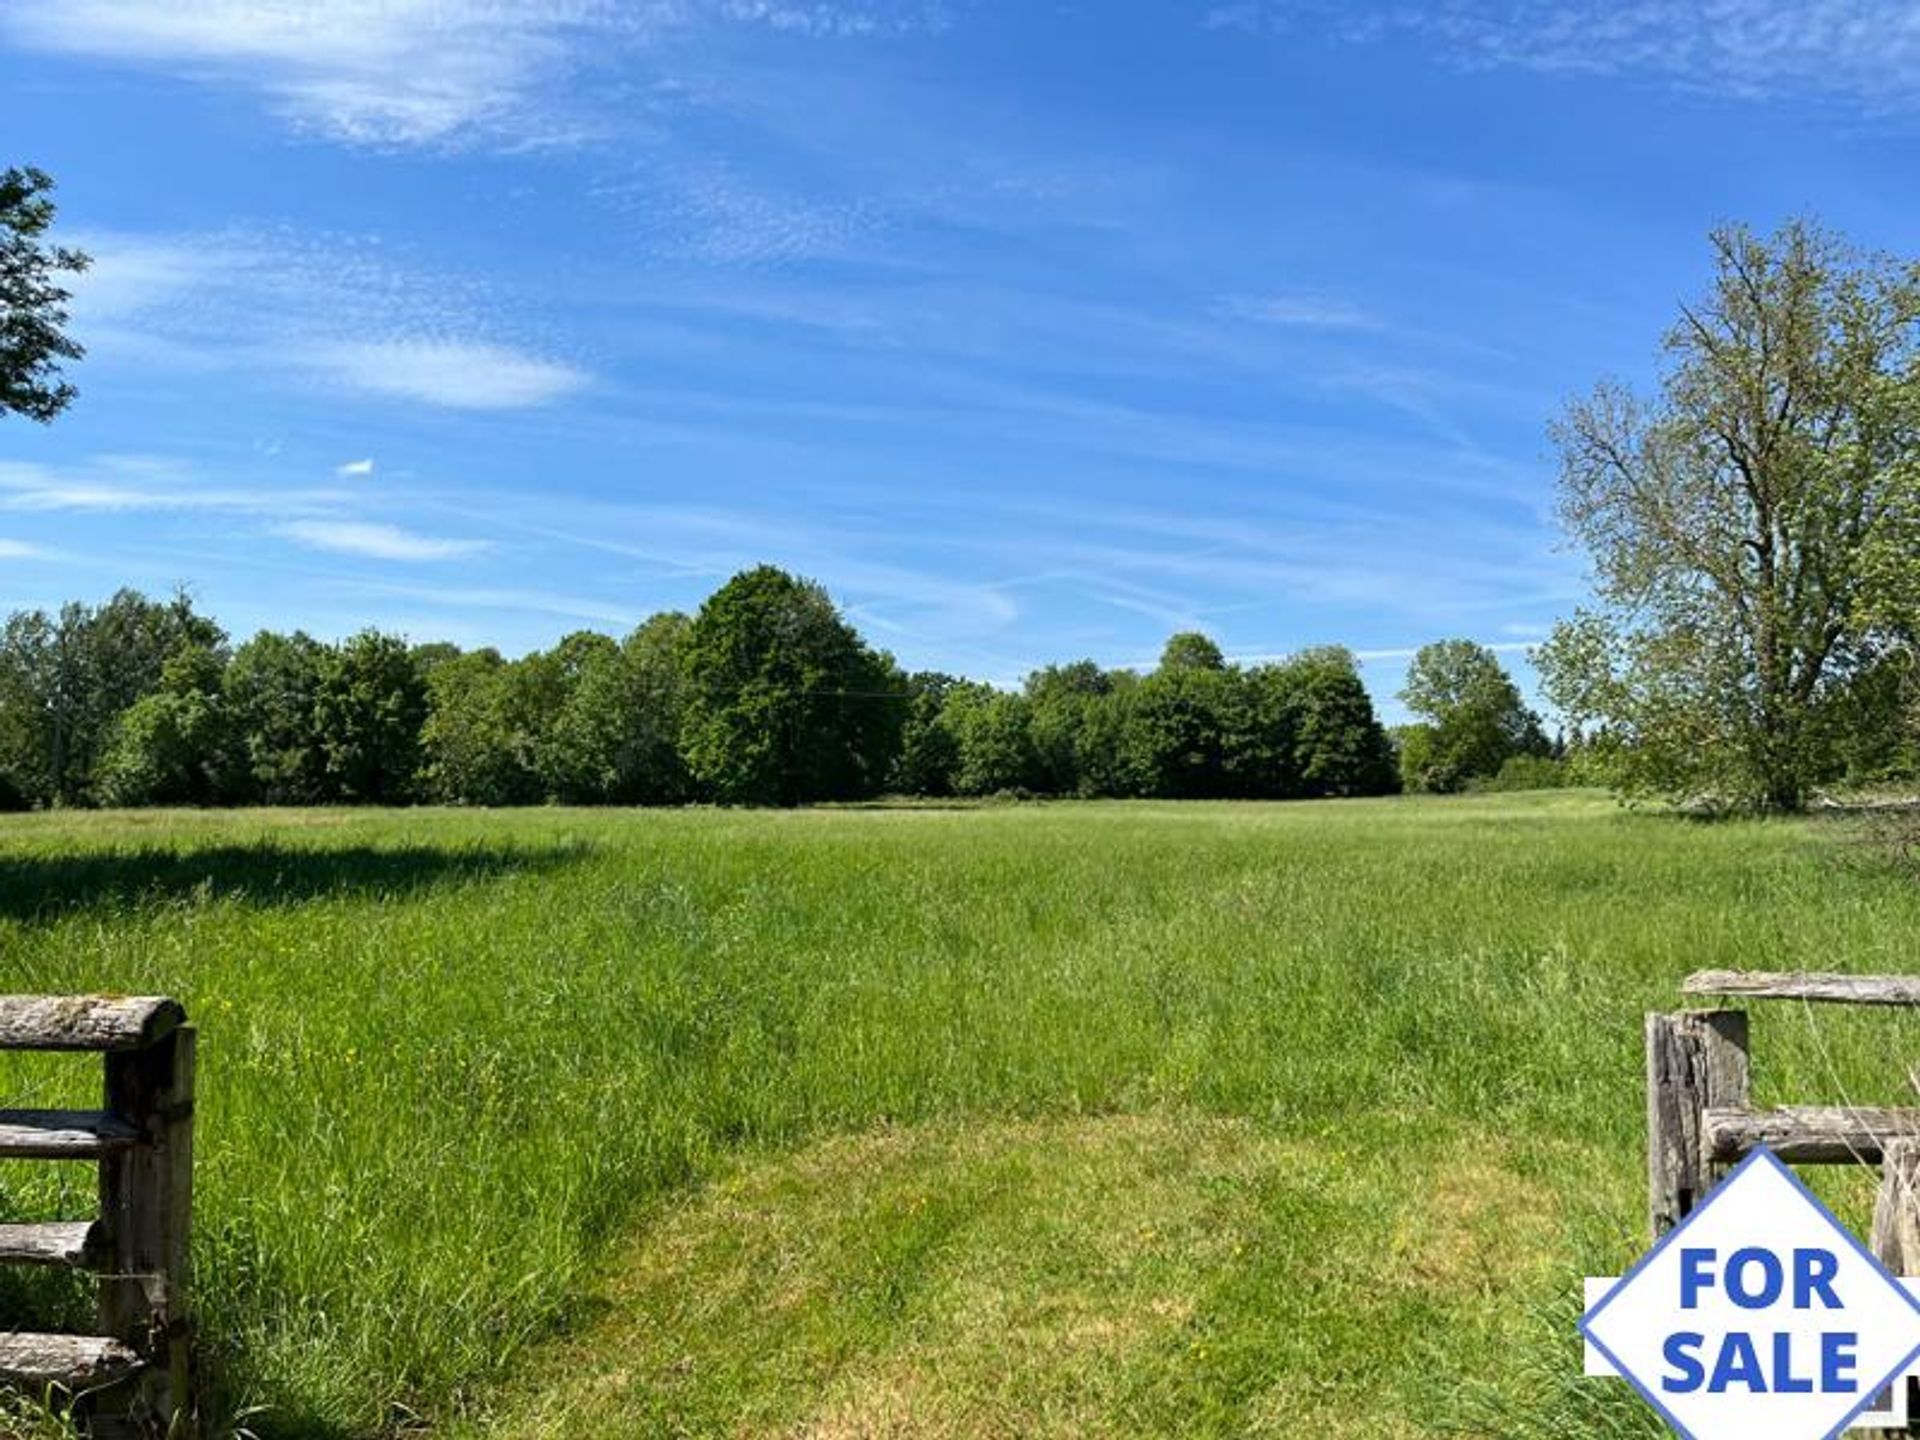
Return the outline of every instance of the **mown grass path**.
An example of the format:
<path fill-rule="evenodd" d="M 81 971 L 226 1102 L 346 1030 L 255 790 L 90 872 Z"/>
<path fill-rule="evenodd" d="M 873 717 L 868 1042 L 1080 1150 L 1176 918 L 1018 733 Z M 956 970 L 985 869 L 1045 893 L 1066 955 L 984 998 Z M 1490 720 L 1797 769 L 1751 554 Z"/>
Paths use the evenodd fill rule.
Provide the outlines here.
<path fill-rule="evenodd" d="M 197 1249 L 201 1319 L 221 1413 L 262 1404 L 261 1434 L 357 1437 L 416 1426 L 499 1434 L 1542 1433 L 1639 1422 L 1572 1383 L 1572 1277 L 1619 1266 L 1638 1241 L 1641 1012 L 1676 1005 L 1679 976 L 1696 967 L 1910 969 L 1920 890 L 1819 824 L 1699 824 L 1626 813 L 1589 794 L 1276 806 L 1132 804 L 811 812 L 238 813 L 23 817 L 0 822 L 0 980 L 7 989 L 172 990 L 203 1026 Z M 1905 1066 L 1899 1020 L 1783 1010 L 1755 1025 L 1760 1096 L 1898 1100 Z M 8 1095 L 87 1100 L 87 1068 L 15 1059 L 0 1067 Z M 24 1217 L 85 1205 L 25 1171 L 0 1175 L 6 1209 Z M 9 1283 L 7 1305 L 76 1303 Z"/>

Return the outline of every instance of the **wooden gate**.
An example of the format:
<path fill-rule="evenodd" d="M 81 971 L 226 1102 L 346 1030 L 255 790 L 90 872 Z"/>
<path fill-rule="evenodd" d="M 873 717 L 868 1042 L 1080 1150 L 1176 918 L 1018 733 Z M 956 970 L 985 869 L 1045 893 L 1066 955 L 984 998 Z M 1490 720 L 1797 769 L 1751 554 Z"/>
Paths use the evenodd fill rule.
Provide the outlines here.
<path fill-rule="evenodd" d="M 1656 1241 L 1680 1222 L 1731 1167 L 1763 1143 L 1785 1163 L 1878 1165 L 1881 1171 L 1870 1248 L 1895 1276 L 1920 1275 L 1920 1107 L 1786 1106 L 1758 1110 L 1750 1104 L 1749 1022 L 1745 1010 L 1721 1009 L 1646 1016 L 1649 1226 Z M 1685 994 L 1724 999 L 1791 1000 L 1809 1003 L 1920 1007 L 1920 976 L 1866 976 L 1708 971 L 1694 974 L 1682 985 Z M 1920 1387 L 1909 1382 L 1910 1410 L 1920 1414 Z"/>
<path fill-rule="evenodd" d="M 184 1433 L 192 1414 L 185 1291 L 192 1174 L 194 1032 L 178 1002 L 165 997 L 0 996 L 0 1049 L 100 1053 L 104 1059 L 104 1104 L 97 1110 L 0 1110 L 0 1158 L 97 1163 L 99 1218 L 49 1223 L 0 1224 L 0 1262 L 65 1267 L 98 1276 L 98 1335 L 0 1332 L 0 1379 L 40 1395 L 54 1386 L 76 1400 L 94 1435 Z"/>

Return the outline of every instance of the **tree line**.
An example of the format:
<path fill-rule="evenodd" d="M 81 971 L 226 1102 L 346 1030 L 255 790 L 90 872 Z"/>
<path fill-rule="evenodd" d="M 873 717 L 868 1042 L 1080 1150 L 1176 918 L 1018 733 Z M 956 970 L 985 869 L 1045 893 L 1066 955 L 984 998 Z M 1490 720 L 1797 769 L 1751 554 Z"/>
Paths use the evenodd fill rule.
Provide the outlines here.
<path fill-rule="evenodd" d="M 1493 654 L 1464 640 L 1427 647 L 1410 672 L 1407 701 L 1428 720 L 1389 736 L 1347 650 L 1323 646 L 1275 663 L 1234 666 L 1205 635 L 1176 634 L 1147 673 L 1081 661 L 1038 669 L 1013 691 L 933 672 L 907 673 L 860 637 L 821 587 L 765 565 L 733 577 L 692 614 L 656 614 L 623 639 L 582 631 L 520 659 L 367 630 L 336 643 L 267 630 L 238 645 L 184 596 L 159 601 L 125 590 L 100 605 L 13 613 L 0 632 L 0 803 L 8 806 L 324 804 L 797 804 L 878 796 L 1033 795 L 1192 798 L 1306 798 L 1454 788 L 1551 749 Z"/>
<path fill-rule="evenodd" d="M 1562 760 L 1490 652 L 1463 640 L 1422 650 L 1403 698 L 1421 720 L 1389 738 L 1380 729 L 1345 651 L 1309 651 L 1280 666 L 1228 667 L 1202 636 L 1177 636 L 1152 673 L 1103 670 L 1090 662 L 1045 668 L 1009 694 L 940 675 L 903 675 L 834 619 L 756 652 L 709 609 L 764 604 L 783 585 L 808 613 L 832 614 L 826 597 L 770 571 L 740 576 L 695 617 L 658 616 L 622 642 L 585 634 L 518 662 L 368 633 L 333 647 L 300 635 L 262 635 L 236 649 L 190 606 L 121 595 L 102 607 L 13 617 L 0 702 L 0 799 L 40 804 L 159 798 L 198 802 L 439 799 L 510 804 L 534 799 L 799 801 L 879 792 L 1292 796 L 1583 778 L 1699 806 L 1793 811 L 1824 785 L 1920 774 L 1920 263 L 1861 252 L 1812 222 L 1791 221 L 1769 238 L 1735 225 L 1712 232 L 1713 281 L 1668 331 L 1652 392 L 1605 381 L 1558 422 L 1560 522 L 1591 563 L 1593 597 L 1533 653 L 1545 696 L 1571 730 Z M 49 422 L 73 401 L 67 284 L 89 257 L 50 241 L 52 180 L 36 168 L 0 170 L 0 412 Z"/>

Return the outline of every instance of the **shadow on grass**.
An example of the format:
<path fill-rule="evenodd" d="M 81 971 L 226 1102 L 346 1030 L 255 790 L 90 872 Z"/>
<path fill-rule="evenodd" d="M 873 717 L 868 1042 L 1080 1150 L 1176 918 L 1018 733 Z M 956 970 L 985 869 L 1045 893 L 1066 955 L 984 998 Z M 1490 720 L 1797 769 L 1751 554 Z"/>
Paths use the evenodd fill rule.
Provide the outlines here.
<path fill-rule="evenodd" d="M 58 855 L 0 855 L 0 919 L 46 923 L 77 910 L 99 907 L 143 908 L 176 902 L 230 899 L 258 905 L 295 904 L 318 898 L 346 895 L 401 896 L 435 886 L 553 870 L 585 857 L 592 848 L 582 844 L 539 847 L 489 845 L 310 848 L 268 842 L 178 850 L 160 847 Z"/>

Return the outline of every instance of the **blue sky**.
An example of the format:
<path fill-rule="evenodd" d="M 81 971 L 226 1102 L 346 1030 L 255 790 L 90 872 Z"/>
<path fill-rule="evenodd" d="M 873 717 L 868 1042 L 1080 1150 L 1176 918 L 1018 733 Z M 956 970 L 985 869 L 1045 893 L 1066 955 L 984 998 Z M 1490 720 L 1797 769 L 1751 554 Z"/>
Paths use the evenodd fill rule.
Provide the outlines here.
<path fill-rule="evenodd" d="M 1582 595 L 1580 560 L 1555 548 L 1548 423 L 1567 397 L 1609 374 L 1644 383 L 1675 305 L 1704 283 L 1708 226 L 1814 213 L 1871 247 L 1915 252 L 1920 6 L 1915 0 L 1450 0 L 1444 4 L 718 0 L 352 0 L 156 5 L 144 0 L 0 0 L 0 158 L 56 174 L 66 233 L 98 258 L 77 302 L 80 401 L 51 428 L 0 419 L 0 608 L 184 583 L 239 636 L 265 625 L 338 636 L 365 623 L 519 653 L 581 626 L 619 632 L 658 608 L 690 608 L 733 570 L 766 559 L 816 578 L 901 662 L 1007 682 L 1050 659 L 1149 664 L 1168 632 L 1200 627 L 1244 659 L 1335 641 L 1356 649 L 1387 712 L 1412 646 L 1457 634 L 1520 653 Z"/>

